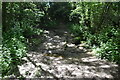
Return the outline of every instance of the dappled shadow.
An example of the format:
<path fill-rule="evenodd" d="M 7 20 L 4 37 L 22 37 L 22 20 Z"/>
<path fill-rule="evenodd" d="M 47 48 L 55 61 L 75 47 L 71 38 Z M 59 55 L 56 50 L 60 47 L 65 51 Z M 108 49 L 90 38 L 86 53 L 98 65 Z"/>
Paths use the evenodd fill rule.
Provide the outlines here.
<path fill-rule="evenodd" d="M 28 62 L 19 67 L 20 70 L 23 75 L 24 73 L 24 76 L 29 78 L 32 77 L 37 77 L 42 78 L 40 77 L 44 76 L 59 78 L 74 78 L 72 79 L 76 78 L 86 80 L 90 79 L 95 80 L 102 80 L 118 78 L 118 65 L 109 62 L 105 60 L 101 60 L 93 56 L 94 51 L 93 53 L 90 49 L 86 49 L 85 46 L 86 45 L 85 43 L 77 45 L 73 44 L 72 35 L 67 30 L 62 28 L 51 30 L 45 30 L 43 34 L 44 35 L 39 38 L 43 41 L 37 48 L 37 50 L 33 51 L 29 51 L 29 53 L 27 55 L 27 59 L 26 59 Z M 30 73 L 31 74 L 26 74 L 26 72 Z M 47 73 L 51 74 L 52 75 L 47 75 Z M 45 75 L 40 75 L 43 74 Z"/>
<path fill-rule="evenodd" d="M 30 64 L 25 65 L 29 67 L 29 69 L 26 67 L 23 68 L 28 69 L 28 73 L 31 73 L 32 72 L 33 75 L 31 76 L 27 74 L 26 73 L 26 78 L 37 77 L 37 78 L 41 78 L 41 76 L 45 76 L 42 78 L 46 77 L 44 78 L 50 78 L 48 77 L 55 78 L 53 77 L 58 78 L 79 78 L 85 80 L 89 79 L 89 80 L 91 79 L 100 80 L 98 79 L 102 80 L 111 79 L 118 78 L 116 77 L 120 74 L 115 73 L 118 71 L 116 71 L 117 69 L 117 65 L 107 62 L 103 60 L 104 61 L 94 58 L 96 57 L 85 57 L 89 60 L 85 60 L 85 58 L 83 58 L 81 60 L 69 58 L 67 59 L 62 58 L 64 57 L 58 56 L 60 57 L 52 56 L 48 56 L 41 54 L 43 55 L 39 55 L 39 53 L 31 52 L 34 56 L 30 55 L 32 56 L 27 57 L 28 61 L 32 63 Z M 32 70 L 36 70 L 34 71 L 30 71 Z M 34 65 L 34 67 L 31 66 Z"/>

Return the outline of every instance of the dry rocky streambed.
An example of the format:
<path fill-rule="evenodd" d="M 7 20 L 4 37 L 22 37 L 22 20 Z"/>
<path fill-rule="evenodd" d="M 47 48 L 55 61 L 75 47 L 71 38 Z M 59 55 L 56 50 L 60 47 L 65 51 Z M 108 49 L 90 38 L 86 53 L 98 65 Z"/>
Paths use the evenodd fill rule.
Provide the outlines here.
<path fill-rule="evenodd" d="M 58 28 L 60 29 L 46 30 L 45 30 L 43 35 L 44 36 L 40 37 L 44 42 L 41 43 L 37 49 L 33 51 L 29 51 L 28 55 L 27 53 L 27 58 L 22 58 L 27 61 L 22 65 L 17 67 L 19 67 L 20 74 L 27 78 L 51 78 L 65 80 L 71 80 L 69 79 L 76 80 L 74 79 L 83 80 L 120 80 L 120 79 L 116 79 L 119 77 L 118 70 L 118 65 L 115 64 L 107 61 L 105 60 L 101 60 L 97 58 L 94 56 L 94 52 L 89 49 L 85 48 L 85 45 L 87 44 L 81 43 L 83 44 L 76 45 L 72 43 L 72 33 L 71 35 L 67 29 Z"/>

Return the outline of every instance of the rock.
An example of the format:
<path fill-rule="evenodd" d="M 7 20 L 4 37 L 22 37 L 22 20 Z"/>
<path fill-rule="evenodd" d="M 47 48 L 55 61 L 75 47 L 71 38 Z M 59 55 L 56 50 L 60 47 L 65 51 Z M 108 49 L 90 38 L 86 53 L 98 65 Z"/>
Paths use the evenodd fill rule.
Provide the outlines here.
<path fill-rule="evenodd" d="M 75 47 L 75 44 L 67 44 L 67 47 Z"/>
<path fill-rule="evenodd" d="M 82 43 L 78 45 L 78 47 L 82 47 L 86 45 L 86 43 Z"/>
<path fill-rule="evenodd" d="M 81 50 L 85 48 L 81 47 L 79 47 L 80 50 L 81 48 Z"/>
<path fill-rule="evenodd" d="M 42 33 L 49 34 L 49 31 L 44 30 L 44 32 Z"/>
<path fill-rule="evenodd" d="M 68 42 L 60 42 L 60 45 L 64 45 Z"/>

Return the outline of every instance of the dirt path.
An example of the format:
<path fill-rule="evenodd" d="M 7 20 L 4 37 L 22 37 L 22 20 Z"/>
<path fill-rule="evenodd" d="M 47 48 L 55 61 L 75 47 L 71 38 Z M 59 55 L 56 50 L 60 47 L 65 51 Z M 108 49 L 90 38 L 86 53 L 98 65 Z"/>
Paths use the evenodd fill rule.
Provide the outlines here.
<path fill-rule="evenodd" d="M 72 44 L 72 34 L 70 34 L 63 24 L 61 24 L 58 29 L 49 30 L 45 30 L 43 35 L 41 38 L 44 42 L 41 44 L 40 45 L 36 51 L 31 51 L 27 54 L 28 58 L 22 58 L 27 61 L 27 62 L 20 66 L 19 65 L 19 70 L 22 75 L 27 78 L 42 78 L 47 77 L 47 78 L 51 77 L 58 78 L 76 78 L 84 80 L 95 80 L 110 79 L 110 80 L 118 77 L 118 67 L 116 64 L 108 62 L 108 61 L 97 59 L 93 54 L 90 49 L 86 49 L 84 46 L 86 45 L 84 44 L 80 44 L 76 46 L 75 44 Z"/>

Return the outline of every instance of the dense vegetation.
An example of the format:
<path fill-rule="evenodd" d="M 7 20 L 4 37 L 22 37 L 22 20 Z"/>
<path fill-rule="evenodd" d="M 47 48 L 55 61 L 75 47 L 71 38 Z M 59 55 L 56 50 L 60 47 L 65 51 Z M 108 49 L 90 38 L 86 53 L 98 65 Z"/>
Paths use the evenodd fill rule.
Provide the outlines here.
<path fill-rule="evenodd" d="M 120 64 L 120 26 L 119 28 L 120 22 L 120 15 L 119 17 L 120 11 L 119 13 L 120 7 L 120 3 L 88 3 L 84 2 L 72 3 L 74 2 L 58 3 L 49 2 L 43 3 L 37 3 L 31 2 L 27 3 L 2 3 L 2 10 L 3 16 L 2 14 L 3 28 L 3 34 L 2 32 L 3 37 L 2 48 L 2 52 L 0 60 L 0 62 L 2 73 L 2 77 L 12 74 L 11 72 L 15 66 L 20 65 L 22 56 L 23 57 L 27 55 L 26 54 L 29 49 L 30 43 L 31 43 L 35 42 L 30 40 L 37 37 L 41 35 L 43 30 L 41 29 L 46 28 L 50 28 L 57 27 L 56 25 L 60 23 L 60 22 L 64 22 L 64 24 L 68 25 L 68 27 L 74 35 L 74 37 L 75 41 L 79 44 L 82 40 L 83 41 L 90 45 L 88 46 L 95 50 L 97 56 L 103 59 L 107 59 L 109 60 Z"/>
<path fill-rule="evenodd" d="M 119 9 L 120 4 L 118 3 L 76 3 L 75 6 L 76 7 L 72 12 L 70 15 L 73 17 L 77 15 L 77 16 L 79 23 L 75 24 L 72 25 L 72 31 L 75 35 L 76 34 L 77 39 L 80 39 L 80 41 L 82 40 L 87 41 L 87 43 L 95 48 L 99 57 L 108 59 L 108 60 L 117 62 L 118 64 L 120 61 L 120 29 L 119 25 L 120 23 L 119 18 L 119 13 L 120 7 Z"/>
<path fill-rule="evenodd" d="M 12 70 L 13 72 L 14 66 L 18 65 L 21 59 L 21 58 L 25 56 L 28 49 L 26 48 L 28 47 L 27 44 L 30 43 L 30 39 L 34 34 L 38 35 L 41 34 L 42 30 L 32 27 L 38 25 L 34 22 L 37 22 L 43 15 L 44 17 L 44 12 L 41 10 L 37 8 L 37 4 L 35 3 L 3 3 L 3 19 L 2 17 L 3 21 L 3 44 L 2 48 L 3 50 L 2 54 L 3 54 L 1 59 L 2 59 L 1 63 L 0 63 L 2 66 L 2 74 L 3 72 L 2 76 L 9 75 Z"/>

